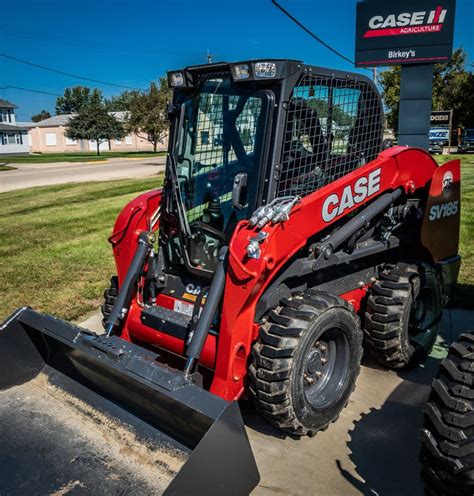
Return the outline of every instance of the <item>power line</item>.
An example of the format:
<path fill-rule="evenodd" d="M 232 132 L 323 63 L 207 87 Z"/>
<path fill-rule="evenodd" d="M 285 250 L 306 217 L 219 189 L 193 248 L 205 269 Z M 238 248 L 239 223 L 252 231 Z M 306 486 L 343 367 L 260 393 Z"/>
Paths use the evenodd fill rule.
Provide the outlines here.
<path fill-rule="evenodd" d="M 277 0 L 272 0 L 272 3 L 292 21 L 296 24 L 314 39 L 332 52 L 339 57 L 353 65 L 355 64 L 355 62 L 338 51 L 331 46 L 327 43 L 305 26 L 299 21 L 276 1 Z M 364 68 L 365 69 L 370 71 L 370 69 Z"/>
<path fill-rule="evenodd" d="M 8 86 L 0 87 L 0 89 L 4 90 L 9 89 L 13 89 L 31 92 L 42 94 L 59 97 L 61 95 L 54 93 L 44 91 L 21 87 L 16 86 L 12 86 Z"/>
<path fill-rule="evenodd" d="M 8 55 L 4 53 L 0 53 L 0 56 L 18 62 L 41 69 L 51 72 L 74 78 L 105 85 L 126 89 L 136 90 L 141 91 L 146 91 L 142 88 L 139 88 L 127 86 L 95 79 L 89 78 L 74 74 L 69 73 L 44 66 L 21 59 Z"/>

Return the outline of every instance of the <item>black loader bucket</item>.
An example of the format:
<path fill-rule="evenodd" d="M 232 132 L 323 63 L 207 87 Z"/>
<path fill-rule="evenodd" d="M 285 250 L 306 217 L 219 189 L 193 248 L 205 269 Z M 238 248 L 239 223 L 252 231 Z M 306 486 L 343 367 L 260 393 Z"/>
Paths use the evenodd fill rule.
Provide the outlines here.
<path fill-rule="evenodd" d="M 191 495 L 205 494 L 246 495 L 258 484 L 259 476 L 237 403 L 225 401 L 196 385 L 180 372 L 157 363 L 157 354 L 114 337 L 106 338 L 47 315 L 39 314 L 28 307 L 18 310 L 0 326 L 0 494 L 146 494 Z"/>

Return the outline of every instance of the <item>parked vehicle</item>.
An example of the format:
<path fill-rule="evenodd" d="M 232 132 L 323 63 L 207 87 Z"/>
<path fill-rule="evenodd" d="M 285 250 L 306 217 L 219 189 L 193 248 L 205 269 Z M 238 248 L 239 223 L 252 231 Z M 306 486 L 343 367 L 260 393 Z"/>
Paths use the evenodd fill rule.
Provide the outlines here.
<path fill-rule="evenodd" d="M 435 127 L 437 128 L 431 128 L 429 134 L 429 152 L 433 154 L 443 154 L 443 147 L 449 147 L 449 138 L 450 128 Z"/>
<path fill-rule="evenodd" d="M 462 134 L 460 138 L 460 141 L 458 145 L 458 152 L 461 153 L 466 153 L 472 151 L 474 151 L 474 129 L 465 129 Z"/>

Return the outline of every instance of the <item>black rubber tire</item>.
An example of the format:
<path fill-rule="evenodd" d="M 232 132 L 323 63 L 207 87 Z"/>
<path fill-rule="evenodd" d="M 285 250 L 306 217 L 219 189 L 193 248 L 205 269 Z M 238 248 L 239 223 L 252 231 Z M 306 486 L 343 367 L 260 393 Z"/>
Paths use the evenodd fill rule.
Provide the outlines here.
<path fill-rule="evenodd" d="M 392 266 L 383 271 L 378 279 L 373 285 L 367 301 L 364 322 L 364 344 L 369 355 L 385 366 L 396 369 L 414 366 L 425 361 L 431 351 L 439 331 L 442 316 L 443 296 L 438 274 L 432 266 L 424 263 L 411 264 L 400 262 L 396 266 Z M 417 329 L 427 327 L 423 332 L 416 332 Z M 432 325 L 427 324 L 432 321 Z"/>
<path fill-rule="evenodd" d="M 432 385 L 431 393 L 424 412 L 424 425 L 421 436 L 422 441 L 421 448 L 422 477 L 425 483 L 426 493 L 431 495 L 470 496 L 474 495 L 474 334 L 463 334 L 458 341 L 451 346 L 447 358 L 441 363 L 439 372 Z"/>
<path fill-rule="evenodd" d="M 280 305 L 268 314 L 268 320 L 261 325 L 259 339 L 253 346 L 251 362 L 249 368 L 249 389 L 258 411 L 276 427 L 294 436 L 312 436 L 337 419 L 355 387 L 362 355 L 362 333 L 358 318 L 351 305 L 340 298 L 315 290 L 308 290 L 280 301 Z M 331 366 L 322 376 L 323 381 L 313 385 L 306 382 L 310 373 L 323 374 L 319 372 L 307 372 L 311 357 L 321 356 L 327 352 L 328 360 L 318 362 L 320 367 Z M 326 347 L 322 343 L 323 338 L 328 340 Z M 333 395 L 329 388 L 330 383 L 334 390 Z M 344 365 L 337 365 L 337 359 Z"/>
<path fill-rule="evenodd" d="M 103 294 L 104 302 L 101 306 L 101 311 L 103 316 L 102 323 L 105 330 L 106 328 L 106 321 L 110 315 L 110 314 L 115 303 L 118 292 L 118 276 L 112 276 L 110 280 L 110 287 L 105 290 Z"/>

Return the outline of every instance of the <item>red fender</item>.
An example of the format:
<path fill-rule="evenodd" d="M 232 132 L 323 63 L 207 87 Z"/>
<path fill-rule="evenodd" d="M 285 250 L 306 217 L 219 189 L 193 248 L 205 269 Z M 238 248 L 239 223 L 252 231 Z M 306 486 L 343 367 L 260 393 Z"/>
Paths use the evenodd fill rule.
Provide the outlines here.
<path fill-rule="evenodd" d="M 137 238 L 140 233 L 149 229 L 149 221 L 156 213 L 161 204 L 163 193 L 163 189 L 146 192 L 137 197 L 128 203 L 121 211 L 116 220 L 112 234 L 108 239 L 112 245 L 116 268 L 120 286 L 126 274 L 137 247 Z M 123 325 L 123 329 L 121 337 L 130 341 L 130 339 L 127 328 L 127 320 Z M 159 227 L 159 219 L 153 227 L 155 232 Z"/>
<path fill-rule="evenodd" d="M 136 250 L 137 238 L 141 231 L 149 230 L 148 221 L 157 210 L 161 203 L 163 190 L 159 189 L 144 193 L 129 202 L 122 210 L 116 220 L 112 234 L 108 239 L 113 246 L 113 250 L 119 283 L 123 280 Z M 155 231 L 159 228 L 159 220 L 154 227 Z"/>
<path fill-rule="evenodd" d="M 401 187 L 409 194 L 420 188 L 426 188 L 437 168 L 437 164 L 429 154 L 421 149 L 395 147 L 381 153 L 375 160 L 306 196 L 293 210 L 288 221 L 274 226 L 266 226 L 263 230 L 269 234 L 261 245 L 261 259 L 251 259 L 246 256 L 246 248 L 250 239 L 256 234 L 256 230 L 243 221 L 237 226 L 229 247 L 229 267 L 227 276 L 216 360 L 215 374 L 211 387 L 211 392 L 228 400 L 238 399 L 243 393 L 246 370 L 246 360 L 258 335 L 258 327 L 254 322 L 257 302 L 284 264 L 306 245 L 308 239 L 325 228 L 376 197 L 376 193 L 334 217 L 330 222 L 324 221 L 322 215 L 323 202 L 332 194 L 337 194 L 340 199 L 345 187 L 354 185 L 358 179 L 380 169 L 380 186 L 378 194 Z M 356 292 L 352 290 L 347 293 L 346 297 L 356 308 L 366 291 L 362 289 Z"/>

